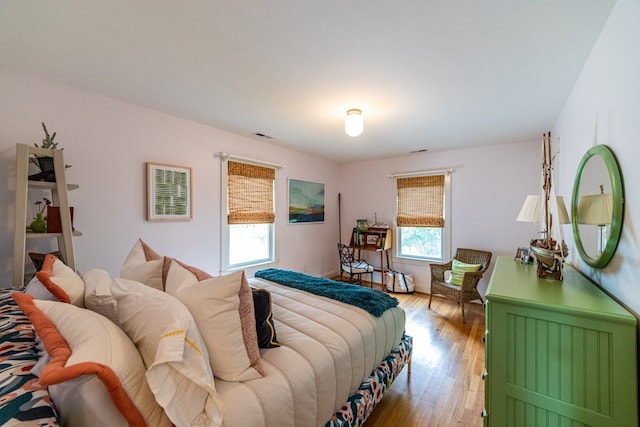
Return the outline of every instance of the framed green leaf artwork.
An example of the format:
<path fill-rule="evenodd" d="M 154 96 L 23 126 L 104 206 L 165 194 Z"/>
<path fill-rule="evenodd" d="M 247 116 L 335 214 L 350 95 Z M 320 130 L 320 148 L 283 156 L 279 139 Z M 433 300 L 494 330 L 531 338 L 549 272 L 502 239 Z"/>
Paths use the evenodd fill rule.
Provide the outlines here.
<path fill-rule="evenodd" d="M 191 168 L 179 166 L 147 162 L 147 220 L 152 221 L 187 220 L 192 220 L 192 177 Z"/>

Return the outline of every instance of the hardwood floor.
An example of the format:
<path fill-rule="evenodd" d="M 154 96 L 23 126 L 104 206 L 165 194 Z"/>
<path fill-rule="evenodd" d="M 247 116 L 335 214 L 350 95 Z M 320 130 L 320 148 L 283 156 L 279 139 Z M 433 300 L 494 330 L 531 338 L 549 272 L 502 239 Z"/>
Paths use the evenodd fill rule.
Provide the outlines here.
<path fill-rule="evenodd" d="M 406 332 L 413 337 L 413 347 L 411 376 L 405 367 L 367 421 L 364 427 L 401 426 L 405 427 L 458 426 L 473 427 L 482 425 L 481 413 L 484 406 L 484 387 L 482 376 L 484 369 L 484 345 L 482 340 L 485 330 L 484 310 L 481 304 L 469 304 L 465 305 L 466 323 L 462 323 L 460 309 L 456 302 L 434 295 L 431 310 L 427 308 L 429 294 L 393 294 L 407 314 Z"/>

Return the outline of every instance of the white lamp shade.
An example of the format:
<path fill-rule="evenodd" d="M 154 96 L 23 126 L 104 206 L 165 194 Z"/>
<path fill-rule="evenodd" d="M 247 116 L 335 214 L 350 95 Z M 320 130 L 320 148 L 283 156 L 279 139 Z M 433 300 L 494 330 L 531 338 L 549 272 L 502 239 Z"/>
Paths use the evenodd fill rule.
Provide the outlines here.
<path fill-rule="evenodd" d="M 581 197 L 578 207 L 578 224 L 599 225 L 607 225 L 611 223 L 612 215 L 612 196 L 611 192 L 606 194 L 598 194 L 588 195 Z"/>
<path fill-rule="evenodd" d="M 541 216 L 542 208 L 539 195 L 528 195 L 517 217 L 517 221 L 530 222 L 541 222 Z M 562 196 L 557 196 L 557 201 L 559 214 L 560 224 L 567 224 L 571 222 L 565 206 L 564 201 Z"/>
<path fill-rule="evenodd" d="M 357 109 L 349 109 L 347 113 L 345 120 L 345 131 L 349 136 L 354 137 L 359 136 L 363 131 L 363 118 L 361 110 Z"/>
<path fill-rule="evenodd" d="M 517 221 L 528 222 L 539 222 L 540 218 L 540 200 L 539 196 L 535 195 L 528 195 L 525 200 L 517 217 Z"/>

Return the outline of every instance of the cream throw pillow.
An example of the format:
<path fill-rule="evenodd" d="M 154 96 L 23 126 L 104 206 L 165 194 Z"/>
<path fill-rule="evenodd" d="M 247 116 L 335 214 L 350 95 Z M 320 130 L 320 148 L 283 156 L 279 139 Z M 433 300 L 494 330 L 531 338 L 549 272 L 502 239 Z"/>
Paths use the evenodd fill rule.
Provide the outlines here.
<path fill-rule="evenodd" d="M 158 254 L 139 238 L 127 256 L 121 268 L 120 275 L 123 278 L 140 282 L 155 289 L 164 290 L 163 281 L 163 265 L 166 258 Z"/>
<path fill-rule="evenodd" d="M 104 270 L 94 269 L 84 274 L 87 285 L 86 306 L 107 316 L 123 329 L 137 347 L 147 368 L 146 377 L 158 403 L 162 406 L 173 423 L 178 426 L 222 426 L 222 403 L 216 391 L 206 346 L 194 320 L 187 308 L 174 297 L 138 282 L 120 278 L 113 278 Z"/>
<path fill-rule="evenodd" d="M 452 264 L 452 270 L 451 275 L 449 279 L 449 283 L 457 286 L 461 286 L 463 281 L 465 272 L 475 272 L 479 271 L 482 266 L 481 264 L 471 264 L 465 263 L 455 259 L 453 259 Z"/>
<path fill-rule="evenodd" d="M 212 369 L 215 376 L 227 381 L 242 381 L 260 378 L 264 375 L 258 347 L 252 294 L 242 270 L 223 276 L 213 277 L 200 281 L 193 273 L 175 260 L 172 260 L 167 277 L 167 292 L 174 292 L 178 299 L 186 305 L 194 318 L 206 344 Z M 241 310 L 241 300 L 250 300 L 250 304 Z"/>

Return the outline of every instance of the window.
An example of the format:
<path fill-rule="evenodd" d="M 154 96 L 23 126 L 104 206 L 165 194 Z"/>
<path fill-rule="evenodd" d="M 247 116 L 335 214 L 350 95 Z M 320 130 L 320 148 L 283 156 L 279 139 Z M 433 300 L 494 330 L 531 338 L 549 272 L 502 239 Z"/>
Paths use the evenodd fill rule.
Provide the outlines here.
<path fill-rule="evenodd" d="M 263 166 L 230 160 L 226 162 L 226 203 L 221 204 L 226 208 L 223 213 L 223 241 L 227 244 L 222 249 L 222 270 L 228 270 L 270 262 L 274 261 L 274 223 L 275 219 L 274 194 L 275 168 Z"/>
<path fill-rule="evenodd" d="M 396 220 L 398 228 L 397 239 L 397 256 L 419 260 L 442 261 L 448 257 L 450 235 L 448 223 L 446 219 L 449 215 L 448 205 L 450 200 L 450 176 L 442 174 L 402 177 L 397 177 L 397 216 Z"/>

